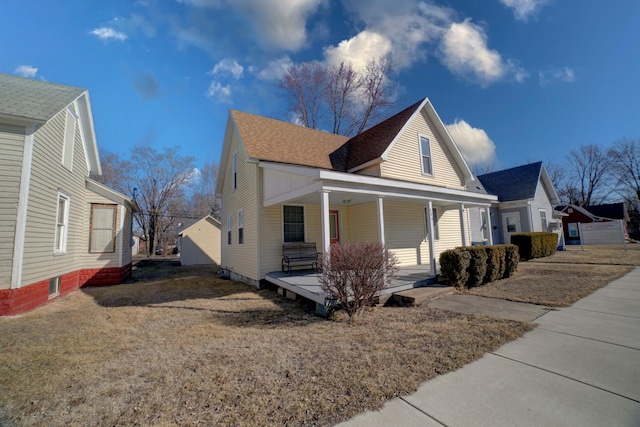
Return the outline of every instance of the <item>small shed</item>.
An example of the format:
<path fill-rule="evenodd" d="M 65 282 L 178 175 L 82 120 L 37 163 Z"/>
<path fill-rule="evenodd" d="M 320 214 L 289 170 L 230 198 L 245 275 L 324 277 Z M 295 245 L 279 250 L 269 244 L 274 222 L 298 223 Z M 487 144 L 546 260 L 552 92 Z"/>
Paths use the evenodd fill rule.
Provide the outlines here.
<path fill-rule="evenodd" d="M 209 215 L 208 215 L 179 233 L 180 243 L 180 260 L 182 265 L 220 264 L 221 260 L 221 225 L 220 221 Z"/>

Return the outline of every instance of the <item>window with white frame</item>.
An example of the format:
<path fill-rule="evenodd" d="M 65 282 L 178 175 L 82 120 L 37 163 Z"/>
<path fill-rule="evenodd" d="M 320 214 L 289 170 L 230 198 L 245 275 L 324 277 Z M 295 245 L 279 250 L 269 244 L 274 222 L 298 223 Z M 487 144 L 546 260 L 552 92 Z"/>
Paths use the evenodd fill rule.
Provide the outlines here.
<path fill-rule="evenodd" d="M 548 231 L 548 223 L 547 219 L 546 210 L 542 209 L 540 209 L 540 216 L 542 231 L 544 232 Z"/>
<path fill-rule="evenodd" d="M 62 277 L 58 276 L 50 279 L 49 288 L 49 297 L 55 296 L 59 294 L 60 290 L 60 284 L 61 278 Z"/>
<path fill-rule="evenodd" d="M 489 233 L 488 218 L 486 210 L 482 210 L 481 213 L 482 233 L 484 242 L 489 240 Z"/>
<path fill-rule="evenodd" d="M 304 229 L 304 210 L 303 206 L 283 206 L 283 236 L 284 242 L 305 242 Z"/>
<path fill-rule="evenodd" d="M 232 174 L 233 190 L 237 189 L 238 179 L 237 181 L 238 156 L 236 151 L 233 155 L 232 164 Z"/>
<path fill-rule="evenodd" d="M 65 133 L 63 151 L 62 163 L 67 169 L 72 170 L 75 136 L 77 117 L 71 106 L 67 109 L 66 116 L 65 129 Z"/>
<path fill-rule="evenodd" d="M 62 254 L 66 253 L 68 227 L 69 211 L 69 198 L 65 195 L 61 193 L 58 193 L 58 198 L 56 218 L 55 238 L 54 245 L 54 253 L 58 254 Z"/>
<path fill-rule="evenodd" d="M 232 244 L 232 218 L 230 215 L 227 220 L 227 244 L 230 245 Z"/>
<path fill-rule="evenodd" d="M 430 140 L 425 136 L 420 135 L 419 139 L 420 141 L 420 152 L 421 156 L 422 174 L 433 175 L 432 157 L 431 153 Z"/>
<path fill-rule="evenodd" d="M 568 226 L 568 231 L 569 237 L 579 237 L 578 226 L 578 224 L 576 223 L 569 223 Z"/>
<path fill-rule="evenodd" d="M 90 234 L 90 253 L 111 253 L 115 252 L 116 219 L 117 209 L 117 205 L 109 204 L 91 204 Z"/>
<path fill-rule="evenodd" d="M 243 236 L 244 216 L 243 210 L 238 211 L 238 242 L 239 244 L 243 244 L 243 240 L 244 240 Z"/>
<path fill-rule="evenodd" d="M 439 240 L 439 226 L 438 221 L 439 221 L 437 208 L 433 207 L 431 213 L 432 213 L 433 223 L 433 236 L 434 240 Z M 425 208 L 425 216 L 427 232 L 427 238 L 429 231 L 430 227 L 429 223 L 428 208 Z"/>

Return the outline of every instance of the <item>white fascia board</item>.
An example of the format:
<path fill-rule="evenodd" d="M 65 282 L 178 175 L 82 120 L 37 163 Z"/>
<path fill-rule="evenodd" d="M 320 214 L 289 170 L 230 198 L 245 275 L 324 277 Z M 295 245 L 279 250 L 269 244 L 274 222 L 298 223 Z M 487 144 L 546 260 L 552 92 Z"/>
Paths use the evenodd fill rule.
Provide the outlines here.
<path fill-rule="evenodd" d="M 389 152 L 396 143 L 399 137 L 399 135 L 403 134 L 406 129 L 416 116 L 422 109 L 428 101 L 428 98 L 425 98 L 420 105 L 412 114 L 408 120 L 405 123 L 401 129 L 383 153 L 381 157 L 382 160 L 385 161 L 387 160 Z"/>
<path fill-rule="evenodd" d="M 135 200 L 123 194 L 100 183 L 89 178 L 85 178 L 86 188 L 91 191 L 114 202 L 127 207 L 131 209 L 136 212 L 140 212 L 140 209 Z"/>
<path fill-rule="evenodd" d="M 31 118 L 25 117 L 15 116 L 4 114 L 0 114 L 0 123 L 16 126 L 19 126 L 29 128 L 33 126 L 34 124 L 39 125 L 46 123 L 46 120 L 39 120 Z"/>
<path fill-rule="evenodd" d="M 211 215 L 207 215 L 190 226 L 182 230 L 178 235 L 181 236 L 187 231 L 192 228 L 204 221 L 213 222 L 213 225 L 216 226 L 221 227 L 221 222 L 212 216 Z"/>
<path fill-rule="evenodd" d="M 473 174 L 452 137 L 428 98 L 425 106 L 429 115 L 447 144 L 456 162 L 462 171 L 465 178 L 465 184 L 466 184 L 474 180 Z"/>
<path fill-rule="evenodd" d="M 392 192 L 400 194 L 409 192 L 414 193 L 418 192 L 422 193 L 437 194 L 462 198 L 476 200 L 481 203 L 489 203 L 497 201 L 497 196 L 493 195 L 477 193 L 463 190 L 441 187 L 418 183 L 390 180 L 388 179 L 363 175 L 349 174 L 342 172 L 319 170 L 319 178 L 327 185 L 332 181 L 338 183 L 346 183 L 355 189 L 367 186 L 385 188 Z"/>
<path fill-rule="evenodd" d="M 230 147 L 232 141 L 233 133 L 237 132 L 237 128 L 233 119 L 230 110 L 228 116 L 223 142 L 223 146 L 219 162 L 218 177 L 215 191 L 216 197 L 221 197 L 224 181 L 226 174 L 226 166 L 229 155 Z"/>
<path fill-rule="evenodd" d="M 543 183 L 547 188 L 551 197 L 550 203 L 554 206 L 560 204 L 560 200 L 554 185 L 543 164 L 541 170 L 541 179 Z"/>
<path fill-rule="evenodd" d="M 80 119 L 79 122 L 85 157 L 89 174 L 101 175 L 102 173 L 101 164 L 99 154 L 92 113 L 88 91 L 84 91 L 74 102 L 78 114 Z"/>
<path fill-rule="evenodd" d="M 513 201 L 503 202 L 499 202 L 499 208 L 502 209 L 519 208 L 528 206 L 528 205 L 536 199 L 533 198 L 529 198 L 531 199 L 525 199 Z"/>

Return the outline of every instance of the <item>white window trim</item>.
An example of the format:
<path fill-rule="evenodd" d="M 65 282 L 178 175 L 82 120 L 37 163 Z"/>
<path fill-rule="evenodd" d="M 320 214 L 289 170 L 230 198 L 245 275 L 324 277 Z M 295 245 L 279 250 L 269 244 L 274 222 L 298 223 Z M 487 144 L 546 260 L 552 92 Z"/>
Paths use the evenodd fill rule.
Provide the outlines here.
<path fill-rule="evenodd" d="M 284 210 L 285 206 L 299 206 L 303 208 L 303 222 L 304 229 L 303 227 L 304 237 L 304 242 L 306 242 L 306 239 L 308 235 L 307 230 L 306 209 L 306 205 L 302 204 L 288 203 L 282 205 L 281 212 L 281 239 L 282 243 L 285 243 L 284 236 Z"/>
<path fill-rule="evenodd" d="M 578 223 L 568 223 L 567 230 L 568 228 L 568 235 L 570 238 L 579 237 L 579 230 Z M 575 231 L 575 234 L 572 234 L 572 231 Z M 576 227 L 572 229 L 572 226 Z"/>
<path fill-rule="evenodd" d="M 117 241 L 118 209 L 118 204 L 92 203 L 90 207 L 89 247 L 89 253 L 95 254 L 104 253 L 115 253 L 117 250 Z M 113 210 L 112 242 L 113 242 L 111 250 L 95 250 L 92 248 L 93 244 L 94 218 L 94 211 L 96 208 L 101 209 L 109 209 Z"/>
<path fill-rule="evenodd" d="M 65 125 L 62 157 L 61 161 L 63 166 L 69 170 L 73 172 L 73 164 L 75 141 L 75 134 L 76 126 L 78 121 L 78 117 L 71 107 L 70 105 L 66 110 Z M 67 134 L 69 133 L 68 127 L 71 123 L 73 127 L 70 141 Z M 69 156 L 69 159 L 67 163 L 67 156 Z"/>
<path fill-rule="evenodd" d="M 232 187 L 235 191 L 238 187 L 238 155 L 237 151 L 233 153 L 232 162 Z"/>
<path fill-rule="evenodd" d="M 540 219 L 541 223 L 542 231 L 545 232 L 549 230 L 549 222 L 547 217 L 547 213 L 546 209 L 544 209 L 540 208 L 539 211 Z M 544 220 L 546 224 L 546 228 L 544 227 L 542 227 L 542 223 L 543 213 L 544 215 Z"/>
<path fill-rule="evenodd" d="M 58 195 L 56 199 L 56 214 L 55 219 L 54 242 L 54 255 L 61 255 L 66 254 L 67 250 L 67 239 L 69 223 L 70 197 L 58 190 Z M 60 203 L 61 198 L 66 200 L 65 206 L 64 219 L 64 226 L 62 235 L 60 238 L 61 248 L 56 247 L 56 236 L 58 232 L 58 222 Z"/>
<path fill-rule="evenodd" d="M 418 139 L 420 155 L 420 166 L 422 175 L 427 176 L 434 177 L 433 156 L 433 151 L 431 145 L 431 138 L 424 134 L 419 134 Z M 422 141 L 423 137 L 427 141 L 429 149 L 429 154 L 425 155 L 422 150 Z M 424 165 L 423 158 L 428 157 L 430 166 L 431 172 L 426 172 L 424 169 Z"/>
<path fill-rule="evenodd" d="M 60 294 L 61 280 L 61 276 L 57 276 L 52 278 L 49 280 L 49 291 L 48 298 L 51 299 L 59 295 Z M 55 292 L 51 294 L 51 286 L 52 282 L 54 282 L 56 287 Z"/>
<path fill-rule="evenodd" d="M 228 216 L 227 221 L 227 239 L 226 241 L 228 246 L 231 246 L 232 244 L 232 217 L 230 216 Z"/>
<path fill-rule="evenodd" d="M 238 212 L 238 244 L 244 244 L 244 212 L 241 208 Z M 242 243 L 240 240 L 240 234 L 241 236 L 240 230 L 242 230 Z"/>

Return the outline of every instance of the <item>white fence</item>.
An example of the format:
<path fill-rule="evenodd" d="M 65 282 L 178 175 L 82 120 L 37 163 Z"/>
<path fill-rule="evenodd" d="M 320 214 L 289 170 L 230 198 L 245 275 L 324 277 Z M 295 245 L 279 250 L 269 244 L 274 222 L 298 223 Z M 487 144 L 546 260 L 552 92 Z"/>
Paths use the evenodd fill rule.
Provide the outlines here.
<path fill-rule="evenodd" d="M 598 222 L 588 223 L 579 223 L 579 233 L 582 245 L 595 245 L 618 244 L 624 245 L 626 250 L 626 242 L 623 221 L 621 220 L 617 220 L 615 221 Z"/>

